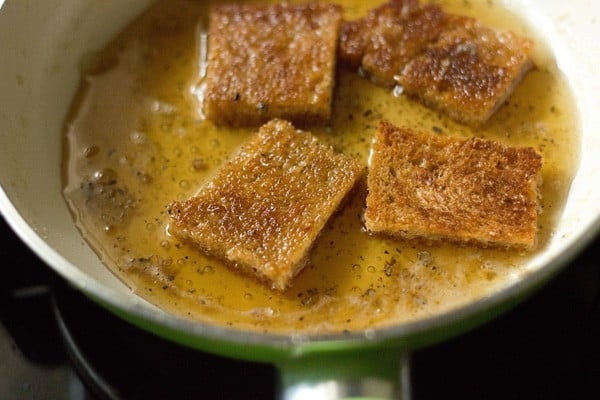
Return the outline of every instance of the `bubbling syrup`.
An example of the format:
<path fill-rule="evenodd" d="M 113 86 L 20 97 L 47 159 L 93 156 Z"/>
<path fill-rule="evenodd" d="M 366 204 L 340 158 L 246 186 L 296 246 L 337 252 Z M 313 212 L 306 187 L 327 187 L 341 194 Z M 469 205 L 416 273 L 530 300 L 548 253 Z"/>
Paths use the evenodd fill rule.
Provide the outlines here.
<path fill-rule="evenodd" d="M 361 330 L 413 321 L 440 313 L 486 296 L 528 273 L 527 261 L 535 254 L 441 244 L 434 246 L 367 235 L 361 222 L 365 192 L 363 186 L 331 221 L 316 243 L 309 264 L 286 293 L 275 292 L 168 236 L 166 204 L 190 197 L 256 129 L 218 127 L 203 119 L 199 110 L 203 83 L 197 78 L 205 71 L 206 33 L 209 8 L 213 1 L 161 0 L 134 21 L 103 50 L 84 59 L 82 83 L 65 126 L 64 193 L 83 235 L 105 264 L 138 295 L 169 312 L 188 318 L 239 328 L 270 332 L 324 333 Z M 307 126 L 319 139 L 367 164 L 372 136 L 380 119 L 442 135 L 477 136 L 520 146 L 533 146 L 543 157 L 543 181 L 537 252 L 545 248 L 561 212 L 578 159 L 579 127 L 569 86 L 540 40 L 534 57 L 537 65 L 497 114 L 478 131 L 462 126 L 407 98 L 376 86 L 343 67 L 337 69 L 333 119 L 328 127 Z M 486 24 L 536 38 L 524 22 L 493 2 L 439 1 L 446 11 L 475 16 Z M 353 0 L 341 0 L 346 19 L 359 18 L 378 3 Z"/>

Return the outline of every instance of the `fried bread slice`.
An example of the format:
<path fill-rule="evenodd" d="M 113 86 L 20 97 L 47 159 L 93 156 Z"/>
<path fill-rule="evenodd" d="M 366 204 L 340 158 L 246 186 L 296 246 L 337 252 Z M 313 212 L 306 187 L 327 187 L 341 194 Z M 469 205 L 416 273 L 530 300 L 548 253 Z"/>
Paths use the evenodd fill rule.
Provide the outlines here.
<path fill-rule="evenodd" d="M 288 121 L 273 120 L 261 127 L 257 135 L 244 145 L 236 156 L 224 165 L 212 179 L 193 197 L 187 200 L 170 204 L 170 233 L 182 241 L 190 243 L 206 253 L 223 260 L 240 271 L 266 282 L 276 289 L 283 290 L 289 286 L 291 280 L 306 264 L 311 246 L 326 223 L 362 174 L 363 168 L 359 162 L 320 143 L 311 133 L 296 130 Z"/>
<path fill-rule="evenodd" d="M 482 124 L 502 105 L 526 73 L 533 66 L 530 56 L 533 46 L 531 40 L 517 36 L 511 32 L 495 30 L 482 26 L 473 18 L 458 16 L 450 16 L 436 41 L 406 65 L 397 80 L 406 93 L 419 99 L 428 106 L 439 111 L 464 124 L 475 126 Z"/>
<path fill-rule="evenodd" d="M 464 139 L 419 132 L 382 122 L 374 140 L 367 181 L 368 193 L 364 217 L 367 230 L 405 239 L 419 238 L 427 242 L 450 241 L 455 243 L 532 250 L 536 242 L 538 203 L 538 186 L 541 181 L 542 158 L 531 148 L 508 147 L 498 142 L 474 138 Z"/>
<path fill-rule="evenodd" d="M 329 4 L 316 4 L 292 5 L 284 3 L 273 5 L 219 5 L 214 7 L 211 14 L 208 42 L 208 62 L 205 80 L 206 88 L 203 109 L 206 118 L 218 124 L 242 126 L 258 125 L 274 118 L 282 118 L 298 123 L 326 121 L 330 119 L 338 36 L 342 20 L 341 7 Z"/>
<path fill-rule="evenodd" d="M 339 55 L 341 62 L 354 68 L 360 67 L 365 74 L 375 83 L 384 86 L 393 86 L 396 82 L 395 78 L 409 61 L 422 52 L 427 45 L 438 36 L 443 26 L 445 15 L 438 5 L 420 5 L 418 0 L 392 0 L 370 11 L 366 17 L 358 20 L 346 22 L 342 25 L 340 36 Z"/>

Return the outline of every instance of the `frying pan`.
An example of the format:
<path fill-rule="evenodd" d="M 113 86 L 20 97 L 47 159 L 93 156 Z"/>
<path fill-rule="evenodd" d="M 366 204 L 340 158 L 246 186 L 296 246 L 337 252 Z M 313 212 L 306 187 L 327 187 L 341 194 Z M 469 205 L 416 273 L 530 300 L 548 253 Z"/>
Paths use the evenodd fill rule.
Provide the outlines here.
<path fill-rule="evenodd" d="M 61 193 L 62 125 L 79 82 L 78 63 L 83 55 L 102 46 L 130 21 L 150 4 L 151 0 L 18 0 L 0 1 L 0 185 L 0 209 L 5 219 L 26 244 L 74 287 L 124 319 L 151 332 L 193 348 L 232 357 L 276 364 L 281 372 L 281 397 L 287 399 L 326 399 L 360 397 L 383 398 L 410 398 L 408 364 L 410 350 L 448 338 L 487 321 L 520 301 L 554 276 L 593 238 L 600 228 L 600 174 L 597 156 L 600 152 L 600 115 L 597 95 L 600 91 L 600 47 L 593 41 L 600 26 L 600 3 L 587 0 L 558 1 L 538 0 L 504 0 L 505 6 L 522 16 L 547 43 L 575 95 L 580 131 L 580 154 L 578 171 L 572 183 L 564 210 L 547 247 L 529 262 L 526 276 L 479 300 L 445 313 L 409 323 L 358 332 L 326 335 L 268 334 L 230 329 L 205 323 L 185 320 L 160 310 L 138 297 L 107 269 L 84 241 L 75 226 Z"/>

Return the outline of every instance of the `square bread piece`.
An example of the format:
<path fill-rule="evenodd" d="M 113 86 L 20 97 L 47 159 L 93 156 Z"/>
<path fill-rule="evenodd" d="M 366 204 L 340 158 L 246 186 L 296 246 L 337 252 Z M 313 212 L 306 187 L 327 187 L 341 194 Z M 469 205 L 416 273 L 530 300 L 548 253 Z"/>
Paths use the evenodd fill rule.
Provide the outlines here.
<path fill-rule="evenodd" d="M 206 118 L 218 124 L 242 126 L 258 125 L 274 118 L 281 118 L 300 123 L 326 121 L 330 119 L 337 44 L 342 18 L 341 8 L 337 5 L 325 4 L 292 5 L 288 4 L 264 5 L 231 5 L 216 5 L 211 13 L 208 43 L 208 62 L 206 76 L 206 90 L 203 107 Z"/>
<path fill-rule="evenodd" d="M 426 242 L 449 241 L 457 243 L 529 250 L 534 248 L 536 243 L 538 204 L 538 186 L 541 181 L 542 158 L 531 148 L 510 147 L 494 141 L 475 138 L 464 139 L 417 132 L 382 122 L 374 139 L 367 181 L 368 192 L 365 216 L 366 227 L 370 232 L 408 239 L 419 238 Z"/>
<path fill-rule="evenodd" d="M 525 74 L 532 66 L 530 55 L 533 45 L 529 39 L 520 37 L 508 31 L 497 31 L 482 26 L 475 20 L 469 17 L 449 16 L 445 27 L 436 41 L 406 65 L 399 77 L 398 82 L 408 94 L 419 99 L 428 106 L 446 114 L 459 122 L 474 126 L 484 123 L 505 101 Z"/>
<path fill-rule="evenodd" d="M 339 55 L 340 61 L 351 67 L 356 68 L 360 67 L 365 74 L 376 84 L 390 87 L 396 84 L 395 78 L 409 61 L 422 52 L 427 45 L 437 37 L 443 26 L 445 14 L 438 5 L 420 5 L 419 0 L 392 0 L 370 11 L 366 17 L 355 21 L 345 22 L 342 26 L 340 36 Z"/>
<path fill-rule="evenodd" d="M 257 135 L 244 145 L 236 156 L 225 164 L 197 195 L 185 201 L 170 204 L 170 233 L 182 241 L 190 243 L 204 252 L 221 259 L 230 265 L 269 284 L 275 289 L 284 290 L 308 261 L 309 250 L 323 227 L 362 174 L 363 168 L 360 163 L 348 156 L 334 152 L 332 148 L 319 143 L 311 133 L 296 130 L 288 121 L 274 120 L 261 127 Z"/>

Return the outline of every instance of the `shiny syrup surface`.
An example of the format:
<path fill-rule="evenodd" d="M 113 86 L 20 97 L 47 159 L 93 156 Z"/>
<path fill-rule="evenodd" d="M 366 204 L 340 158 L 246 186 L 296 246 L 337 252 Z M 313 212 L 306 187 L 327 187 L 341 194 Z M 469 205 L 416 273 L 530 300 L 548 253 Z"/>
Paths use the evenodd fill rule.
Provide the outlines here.
<path fill-rule="evenodd" d="M 168 217 L 166 204 L 192 196 L 256 129 L 235 129 L 214 126 L 199 115 L 209 7 L 213 1 L 160 0 L 125 29 L 105 49 L 82 59 L 82 82 L 65 125 L 64 195 L 84 236 L 106 265 L 141 297 L 162 308 L 184 317 L 233 327 L 269 332 L 330 332 L 353 331 L 394 324 L 431 316 L 486 296 L 527 273 L 526 263 L 533 253 L 399 241 L 367 235 L 361 222 L 365 190 L 359 189 L 344 208 L 331 221 L 315 245 L 310 262 L 288 291 L 280 294 L 179 242 L 167 234 Z M 573 98 L 551 55 L 524 22 L 491 1 L 470 2 L 451 0 L 439 2 L 446 11 L 475 16 L 485 24 L 532 37 L 536 41 L 535 66 L 509 100 L 487 124 L 476 130 L 462 126 L 411 100 L 374 85 L 351 71 L 338 67 L 333 119 L 328 127 L 307 126 L 319 139 L 367 164 L 372 135 L 381 119 L 442 135 L 477 136 L 520 146 L 533 146 L 543 157 L 542 212 L 539 219 L 538 252 L 545 248 L 559 217 L 578 161 L 579 128 Z M 379 2 L 339 1 L 348 19 L 358 18 Z"/>

